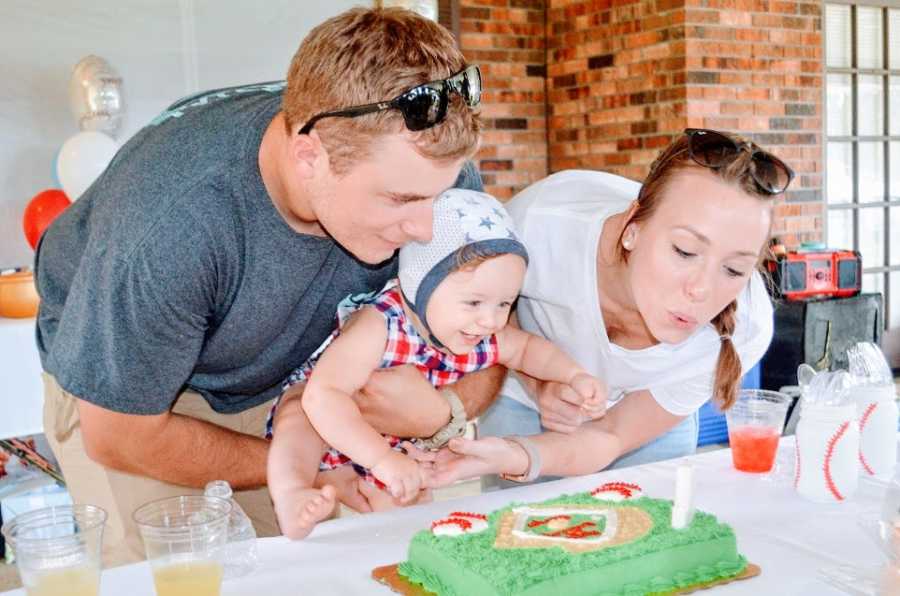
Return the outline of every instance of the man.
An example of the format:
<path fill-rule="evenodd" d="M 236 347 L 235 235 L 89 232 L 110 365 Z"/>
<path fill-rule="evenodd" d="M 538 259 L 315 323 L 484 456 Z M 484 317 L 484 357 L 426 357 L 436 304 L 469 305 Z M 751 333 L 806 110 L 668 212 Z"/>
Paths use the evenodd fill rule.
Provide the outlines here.
<path fill-rule="evenodd" d="M 464 162 L 477 148 L 480 122 L 471 109 L 477 102 L 481 76 L 466 65 L 451 36 L 443 28 L 408 11 L 357 9 L 349 11 L 316 27 L 303 42 L 292 60 L 286 83 L 259 84 L 198 94 L 176 103 L 131 139 L 90 189 L 56 221 L 42 239 L 36 258 L 37 281 L 42 300 L 36 335 L 45 373 L 45 430 L 76 501 L 101 505 L 109 514 L 104 550 L 107 565 L 141 559 L 143 549 L 130 515 L 142 502 L 199 491 L 212 479 L 228 480 L 261 536 L 278 532 L 265 486 L 267 444 L 262 438 L 266 413 L 286 374 L 306 359 L 332 329 L 336 303 L 347 294 L 378 289 L 396 273 L 393 252 L 406 242 L 430 239 L 433 197 L 455 183 L 479 186 L 477 174 L 457 180 Z M 426 437 L 449 422 L 451 408 L 415 370 L 374 376 L 360 405 L 370 422 L 385 433 Z M 456 387 L 468 413 L 475 416 L 498 390 L 500 372 L 475 377 Z M 368 506 L 350 482 L 328 479 L 344 489 L 342 499 L 364 509 Z"/>

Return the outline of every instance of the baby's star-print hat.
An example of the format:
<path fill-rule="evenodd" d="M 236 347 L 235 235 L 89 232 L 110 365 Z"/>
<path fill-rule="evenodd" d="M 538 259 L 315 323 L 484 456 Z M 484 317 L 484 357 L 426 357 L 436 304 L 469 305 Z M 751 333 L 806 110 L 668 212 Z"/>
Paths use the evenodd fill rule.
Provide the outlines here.
<path fill-rule="evenodd" d="M 440 283 L 451 273 L 464 264 L 460 260 L 460 251 L 465 248 L 465 253 L 491 257 L 506 254 L 517 254 L 528 263 L 528 255 L 525 246 L 517 237 L 512 219 L 501 203 L 486 193 L 461 189 L 451 189 L 439 195 L 434 204 L 433 236 L 429 243 L 410 242 L 399 251 L 399 282 L 404 298 L 430 332 L 426 318 L 426 312 L 429 299 Z"/>

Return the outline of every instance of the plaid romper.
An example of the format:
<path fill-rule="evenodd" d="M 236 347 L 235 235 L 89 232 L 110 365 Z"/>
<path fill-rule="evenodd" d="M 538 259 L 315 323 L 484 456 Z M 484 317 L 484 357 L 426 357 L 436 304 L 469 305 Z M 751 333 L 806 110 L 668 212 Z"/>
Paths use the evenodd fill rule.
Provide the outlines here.
<path fill-rule="evenodd" d="M 436 388 L 455 382 L 467 373 L 490 367 L 497 363 L 499 355 L 496 336 L 492 335 L 484 339 L 465 355 L 456 355 L 443 352 L 432 346 L 417 331 L 403 309 L 403 300 L 397 279 L 392 279 L 381 291 L 348 296 L 337 307 L 337 327 L 333 332 L 302 366 L 294 370 L 288 377 L 283 386 L 283 391 L 294 384 L 306 381 L 312 374 L 315 364 L 349 319 L 351 315 L 362 307 L 372 306 L 384 315 L 388 335 L 379 369 L 411 364 L 415 365 Z M 367 481 L 383 489 L 384 485 L 373 476 L 369 470 L 352 462 L 348 457 L 329 446 L 319 465 L 319 471 L 331 470 L 351 463 L 357 473 Z M 274 417 L 280 398 L 271 407 L 266 426 L 266 438 L 272 438 Z M 402 438 L 385 435 L 392 448 L 399 450 Z"/>

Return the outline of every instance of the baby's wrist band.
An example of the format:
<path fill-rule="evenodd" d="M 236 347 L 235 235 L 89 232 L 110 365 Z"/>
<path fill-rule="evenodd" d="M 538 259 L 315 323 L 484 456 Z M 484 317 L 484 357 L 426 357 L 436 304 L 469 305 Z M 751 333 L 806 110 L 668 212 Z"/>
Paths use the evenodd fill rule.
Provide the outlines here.
<path fill-rule="evenodd" d="M 445 399 L 450 407 L 451 417 L 449 422 L 432 436 L 418 441 L 418 445 L 425 449 L 436 449 L 445 445 L 453 438 L 461 436 L 465 433 L 467 421 L 466 413 L 462 403 L 456 392 L 448 387 L 445 387 L 439 390 L 439 394 Z"/>
<path fill-rule="evenodd" d="M 516 444 L 524 450 L 528 459 L 528 465 L 525 472 L 519 475 L 507 474 L 500 474 L 500 478 L 516 482 L 531 482 L 538 478 L 540 474 L 542 465 L 540 453 L 533 441 L 526 437 L 518 436 L 503 437 L 508 441 Z"/>

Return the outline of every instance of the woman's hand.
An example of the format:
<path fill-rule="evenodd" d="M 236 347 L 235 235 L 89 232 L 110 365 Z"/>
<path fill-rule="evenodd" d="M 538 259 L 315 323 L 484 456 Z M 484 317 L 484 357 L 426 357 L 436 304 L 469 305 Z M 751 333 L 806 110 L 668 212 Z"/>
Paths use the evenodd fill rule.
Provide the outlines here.
<path fill-rule="evenodd" d="M 528 456 L 519 445 L 498 437 L 487 437 L 483 439 L 473 440 L 460 438 L 452 439 L 446 447 L 438 452 L 430 480 L 430 487 L 435 488 L 446 486 L 456 481 L 474 478 L 493 473 L 504 473 L 516 475 L 524 473 L 528 467 Z"/>

